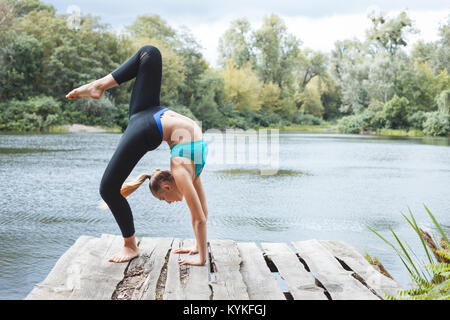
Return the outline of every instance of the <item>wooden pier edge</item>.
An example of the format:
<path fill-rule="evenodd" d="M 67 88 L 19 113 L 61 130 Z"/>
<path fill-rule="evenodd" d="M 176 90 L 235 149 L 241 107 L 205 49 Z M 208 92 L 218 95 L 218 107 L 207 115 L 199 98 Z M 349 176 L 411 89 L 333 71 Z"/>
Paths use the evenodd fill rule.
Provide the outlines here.
<path fill-rule="evenodd" d="M 142 299 L 157 300 L 335 300 L 377 300 L 384 299 L 387 293 L 395 297 L 402 288 L 397 282 L 383 275 L 367 262 L 362 255 L 349 245 L 341 241 L 318 240 L 296 241 L 289 243 L 271 243 L 237 242 L 230 240 L 209 240 L 208 245 L 209 258 L 205 266 L 179 266 L 178 260 L 191 257 L 187 254 L 174 254 L 173 250 L 180 247 L 189 247 L 194 245 L 194 239 L 162 238 L 145 237 L 137 240 L 141 255 L 127 263 L 110 263 L 107 259 L 121 248 L 123 241 L 121 236 L 103 234 L 100 238 L 81 236 L 59 259 L 46 278 L 35 286 L 25 299 L 32 300 L 64 300 L 68 299 L 89 300 L 138 300 Z"/>

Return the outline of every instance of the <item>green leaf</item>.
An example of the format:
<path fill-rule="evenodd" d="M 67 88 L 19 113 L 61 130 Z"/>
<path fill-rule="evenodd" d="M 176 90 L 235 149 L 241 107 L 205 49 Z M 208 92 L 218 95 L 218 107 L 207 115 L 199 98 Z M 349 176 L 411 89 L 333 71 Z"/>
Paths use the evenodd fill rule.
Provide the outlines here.
<path fill-rule="evenodd" d="M 436 227 L 442 236 L 445 240 L 446 242 L 450 244 L 449 240 L 448 239 L 444 233 L 441 227 L 432 214 L 425 204 L 423 204 L 426 210 L 430 216 Z"/>

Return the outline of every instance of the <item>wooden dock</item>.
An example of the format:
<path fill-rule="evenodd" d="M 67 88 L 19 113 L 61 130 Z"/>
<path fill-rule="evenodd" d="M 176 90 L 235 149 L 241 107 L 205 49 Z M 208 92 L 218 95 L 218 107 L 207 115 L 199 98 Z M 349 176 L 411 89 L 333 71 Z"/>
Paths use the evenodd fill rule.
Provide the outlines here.
<path fill-rule="evenodd" d="M 396 295 L 397 291 L 402 289 L 395 281 L 381 274 L 368 263 L 354 248 L 343 242 L 310 240 L 288 243 L 261 243 L 260 246 L 252 242 L 241 243 L 230 240 L 210 240 L 208 244 L 209 258 L 205 266 L 180 266 L 177 261 L 186 257 L 193 257 L 186 254 L 174 254 L 173 250 L 180 247 L 190 247 L 194 245 L 194 239 L 162 238 L 143 238 L 139 240 L 140 256 L 127 263 L 116 264 L 108 262 L 108 258 L 121 249 L 123 242 L 123 237 L 105 234 L 98 238 L 83 235 L 62 255 L 45 280 L 35 286 L 25 299 L 107 299 L 126 300 L 130 299 L 171 300 L 177 299 L 224 300 L 370 300 L 384 299 L 385 294 Z"/>

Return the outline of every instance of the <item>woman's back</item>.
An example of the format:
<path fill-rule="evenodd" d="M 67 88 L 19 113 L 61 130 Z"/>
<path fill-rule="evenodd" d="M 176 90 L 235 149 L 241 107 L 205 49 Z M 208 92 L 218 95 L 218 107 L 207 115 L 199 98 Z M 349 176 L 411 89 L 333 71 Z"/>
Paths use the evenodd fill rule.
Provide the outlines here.
<path fill-rule="evenodd" d="M 168 142 L 169 146 L 179 143 L 193 141 L 201 140 L 203 136 L 202 131 L 195 121 L 172 110 L 168 110 L 161 116 L 161 123 L 163 130 L 164 140 Z"/>

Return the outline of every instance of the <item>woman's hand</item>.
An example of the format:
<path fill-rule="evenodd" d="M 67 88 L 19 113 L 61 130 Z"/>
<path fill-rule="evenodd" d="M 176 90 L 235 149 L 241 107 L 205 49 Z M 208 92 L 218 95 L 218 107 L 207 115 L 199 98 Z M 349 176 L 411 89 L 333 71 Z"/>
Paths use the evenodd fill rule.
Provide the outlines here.
<path fill-rule="evenodd" d="M 206 259 L 205 261 L 201 261 L 201 259 L 189 260 L 191 259 L 182 259 L 184 260 L 180 260 L 177 262 L 181 265 L 187 265 L 200 266 L 204 266 L 206 263 Z"/>
<path fill-rule="evenodd" d="M 193 248 L 179 248 L 173 251 L 175 253 L 189 253 L 191 255 L 196 254 L 198 253 L 198 249 L 195 247 Z"/>

